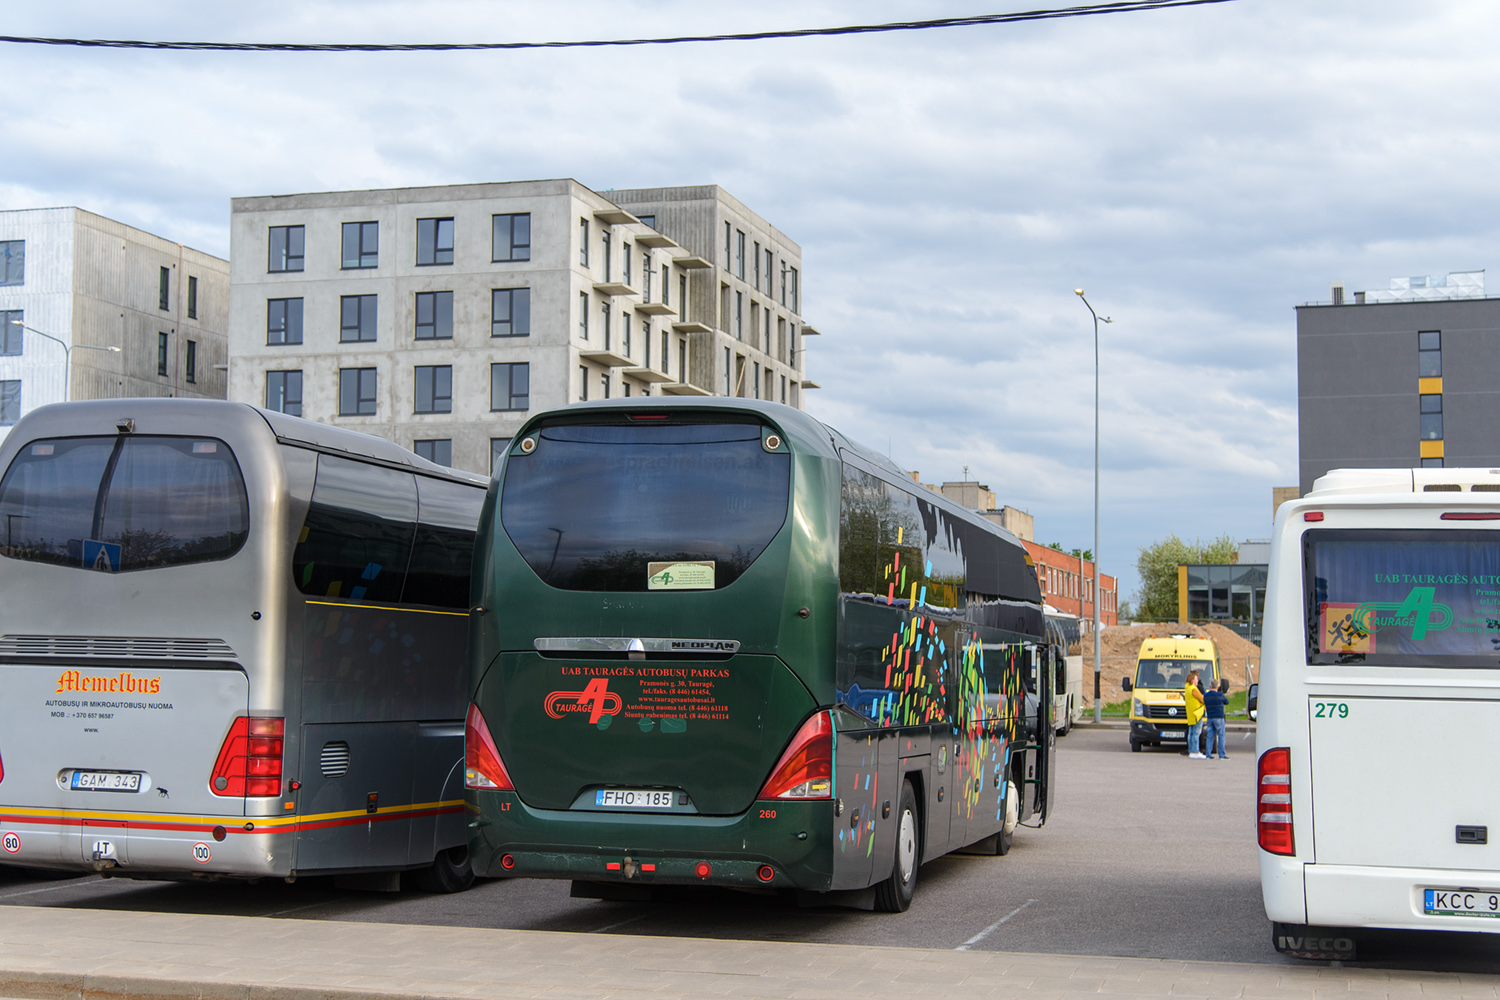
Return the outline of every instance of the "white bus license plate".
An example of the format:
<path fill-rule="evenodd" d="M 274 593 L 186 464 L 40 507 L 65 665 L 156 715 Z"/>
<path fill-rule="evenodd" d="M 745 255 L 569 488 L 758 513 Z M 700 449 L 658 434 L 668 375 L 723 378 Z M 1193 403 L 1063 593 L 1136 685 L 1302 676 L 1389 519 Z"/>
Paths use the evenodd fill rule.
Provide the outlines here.
<path fill-rule="evenodd" d="M 600 807 L 630 809 L 670 809 L 674 802 L 674 792 L 666 790 L 632 789 L 601 789 L 596 791 L 596 805 Z"/>
<path fill-rule="evenodd" d="M 134 792 L 139 791 L 142 774 L 135 772 L 115 772 L 73 771 L 69 788 L 76 790 L 96 790 L 126 792 Z"/>
<path fill-rule="evenodd" d="M 1500 890 L 1458 890 L 1425 888 L 1424 893 L 1424 913 L 1428 915 L 1450 915 L 1500 918 Z"/>

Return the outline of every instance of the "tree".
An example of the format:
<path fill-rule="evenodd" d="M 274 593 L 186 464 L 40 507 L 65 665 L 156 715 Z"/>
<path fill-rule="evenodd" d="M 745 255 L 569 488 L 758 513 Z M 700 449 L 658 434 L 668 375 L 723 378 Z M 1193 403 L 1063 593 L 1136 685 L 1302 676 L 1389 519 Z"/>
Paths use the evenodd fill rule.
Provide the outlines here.
<path fill-rule="evenodd" d="M 1237 561 L 1238 545 L 1228 533 L 1206 543 L 1198 538 L 1188 544 L 1172 533 L 1167 538 L 1139 550 L 1137 569 L 1141 582 L 1137 618 L 1172 621 L 1178 618 L 1178 566 L 1184 564 L 1225 564 Z"/>

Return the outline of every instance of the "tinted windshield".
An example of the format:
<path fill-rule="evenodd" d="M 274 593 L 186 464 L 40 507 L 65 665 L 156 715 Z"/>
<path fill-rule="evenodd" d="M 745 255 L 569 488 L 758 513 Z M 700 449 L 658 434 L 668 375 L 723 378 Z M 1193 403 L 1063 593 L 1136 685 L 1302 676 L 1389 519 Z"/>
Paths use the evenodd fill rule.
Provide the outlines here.
<path fill-rule="evenodd" d="M 1138 661 L 1135 686 L 1139 688 L 1175 688 L 1180 689 L 1185 686 L 1187 673 L 1191 670 L 1198 670 L 1203 687 L 1208 687 L 1213 676 L 1211 660 L 1173 659 L 1142 659 Z"/>
<path fill-rule="evenodd" d="M 552 586 L 568 590 L 629 591 L 723 588 L 739 577 L 780 530 L 788 510 L 790 457 L 783 442 L 777 452 L 768 452 L 763 442 L 768 434 L 758 423 L 669 423 L 617 425 L 554 425 L 533 434 L 537 447 L 528 455 L 513 447 L 505 465 L 500 507 L 503 529 L 537 575 Z"/>
<path fill-rule="evenodd" d="M 1398 666 L 1500 666 L 1500 532 L 1488 530 L 1314 530 L 1304 535 L 1307 651 L 1311 663 L 1365 663 Z"/>
<path fill-rule="evenodd" d="M 248 534 L 248 502 L 244 483 L 234 456 L 221 440 L 181 437 L 120 436 L 37 440 L 24 445 L 0 481 L 0 553 L 12 558 L 113 572 L 145 569 L 227 558 L 239 550 Z"/>

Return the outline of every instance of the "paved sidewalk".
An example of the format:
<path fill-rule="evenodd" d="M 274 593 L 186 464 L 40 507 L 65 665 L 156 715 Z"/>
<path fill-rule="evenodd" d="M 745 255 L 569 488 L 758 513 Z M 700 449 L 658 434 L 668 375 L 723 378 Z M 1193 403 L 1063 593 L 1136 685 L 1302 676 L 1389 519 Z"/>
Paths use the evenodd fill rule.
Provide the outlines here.
<path fill-rule="evenodd" d="M 1131 997 L 1272 1000 L 1413 1000 L 1428 995 L 1500 999 L 1500 976 L 1020 954 L 449 928 L 444 927 L 86 910 L 0 907 L 0 998 L 114 999 L 350 1000 L 373 997 L 632 998 L 639 1000 L 727 997 L 851 1000 L 864 997 L 997 998 L 1004 1000 L 1124 1000 Z"/>

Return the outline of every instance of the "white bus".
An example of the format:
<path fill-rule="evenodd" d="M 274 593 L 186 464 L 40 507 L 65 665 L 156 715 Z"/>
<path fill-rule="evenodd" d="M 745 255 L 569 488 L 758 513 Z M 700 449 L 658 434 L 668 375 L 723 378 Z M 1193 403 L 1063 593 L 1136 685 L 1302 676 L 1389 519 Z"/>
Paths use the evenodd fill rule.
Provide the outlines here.
<path fill-rule="evenodd" d="M 1303 958 L 1351 958 L 1361 928 L 1500 932 L 1500 845 L 1487 842 L 1491 825 L 1500 836 L 1500 796 L 1496 795 L 1495 765 L 1500 759 L 1500 469 L 1337 470 L 1319 479 L 1307 497 L 1281 505 L 1276 518 L 1259 690 L 1257 820 L 1263 898 L 1277 950 Z"/>
<path fill-rule="evenodd" d="M 402 871 L 415 871 L 423 887 L 453 892 L 471 882 L 463 807 L 463 727 L 470 562 L 487 479 L 438 467 L 384 440 L 238 404 L 212 401 L 126 399 L 44 406 L 18 421 L 0 450 L 0 864 L 146 878 L 248 878 L 357 873 L 369 888 L 396 888 Z"/>

